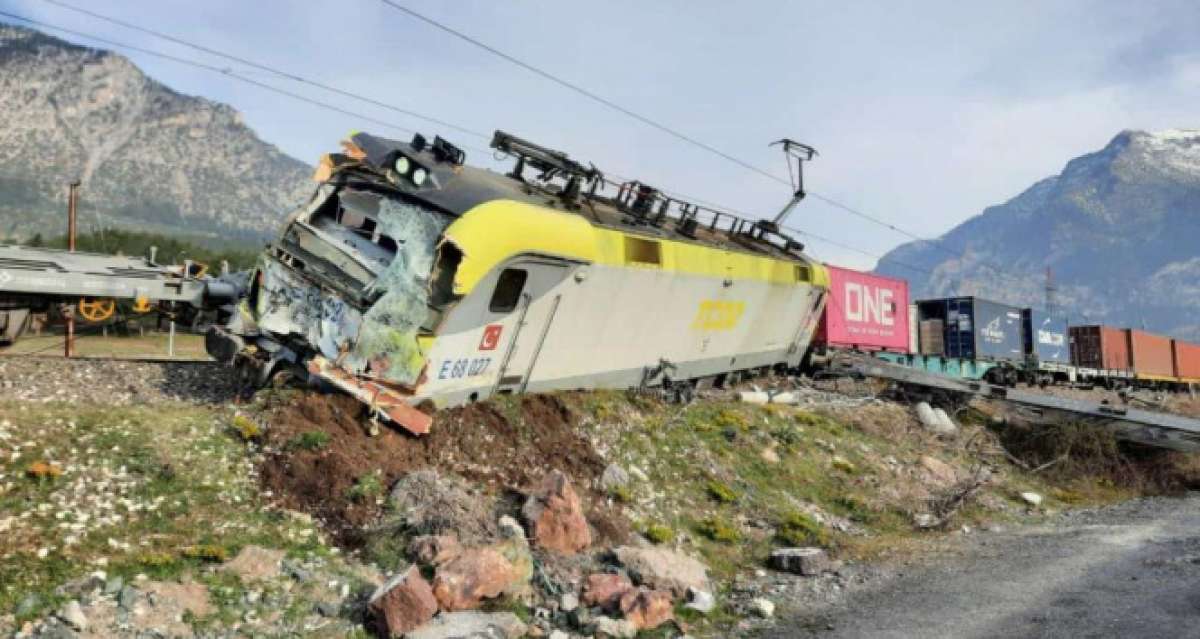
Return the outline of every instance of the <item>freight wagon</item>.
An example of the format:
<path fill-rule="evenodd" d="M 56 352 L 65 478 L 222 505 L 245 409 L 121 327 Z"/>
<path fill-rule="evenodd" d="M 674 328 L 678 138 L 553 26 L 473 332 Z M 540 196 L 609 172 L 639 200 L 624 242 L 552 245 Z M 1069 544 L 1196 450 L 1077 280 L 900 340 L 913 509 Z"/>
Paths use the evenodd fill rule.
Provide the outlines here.
<path fill-rule="evenodd" d="M 881 276 L 826 264 L 830 285 L 828 300 L 814 339 L 814 344 L 821 348 L 843 349 L 869 352 L 886 351 L 901 353 L 909 350 L 909 298 L 908 283 L 904 280 Z"/>

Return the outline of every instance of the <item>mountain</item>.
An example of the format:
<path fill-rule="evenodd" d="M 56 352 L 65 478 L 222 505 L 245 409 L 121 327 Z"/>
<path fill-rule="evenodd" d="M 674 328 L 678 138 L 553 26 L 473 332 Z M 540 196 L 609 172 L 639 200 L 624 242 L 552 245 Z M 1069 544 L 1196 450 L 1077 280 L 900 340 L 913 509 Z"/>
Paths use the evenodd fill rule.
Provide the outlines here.
<path fill-rule="evenodd" d="M 1067 162 L 1061 174 L 1041 180 L 1008 202 L 989 208 L 945 234 L 938 242 L 913 242 L 900 246 L 882 258 L 876 271 L 908 279 L 917 296 L 932 297 L 959 294 L 975 294 L 1022 305 L 1043 306 L 1047 268 L 1052 270 L 1056 303 L 1075 322 L 1098 322 L 1137 327 L 1200 340 L 1200 130 L 1170 130 L 1161 132 L 1123 131 L 1102 149 Z M 919 273 L 901 264 L 932 270 L 932 274 Z"/>
<path fill-rule="evenodd" d="M 281 219 L 312 192 L 311 168 L 259 139 L 232 107 L 196 97 L 183 95 L 146 76 L 128 59 L 115 53 L 78 46 L 29 29 L 0 24 L 0 145 L 0 240 L 27 238 L 38 232 L 53 235 L 64 233 L 67 184 L 73 179 L 81 180 L 80 228 L 115 226 L 219 240 L 257 240 L 275 232 Z"/>

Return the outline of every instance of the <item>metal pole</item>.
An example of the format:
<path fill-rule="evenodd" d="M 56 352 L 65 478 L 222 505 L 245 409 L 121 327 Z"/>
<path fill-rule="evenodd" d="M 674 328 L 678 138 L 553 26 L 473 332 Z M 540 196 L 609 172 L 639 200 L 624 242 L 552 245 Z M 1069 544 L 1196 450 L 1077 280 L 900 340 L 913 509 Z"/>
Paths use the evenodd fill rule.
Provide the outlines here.
<path fill-rule="evenodd" d="M 173 318 L 172 318 L 169 324 L 168 356 L 173 358 L 175 354 L 174 341 L 175 343 L 175 322 Z"/>
<path fill-rule="evenodd" d="M 78 189 L 81 183 L 77 179 L 69 184 L 68 203 L 68 223 L 67 236 L 68 250 L 73 253 L 76 249 L 77 211 Z M 71 358 L 74 351 L 74 308 L 67 304 L 65 308 L 66 320 L 66 339 L 64 345 L 64 358 Z"/>

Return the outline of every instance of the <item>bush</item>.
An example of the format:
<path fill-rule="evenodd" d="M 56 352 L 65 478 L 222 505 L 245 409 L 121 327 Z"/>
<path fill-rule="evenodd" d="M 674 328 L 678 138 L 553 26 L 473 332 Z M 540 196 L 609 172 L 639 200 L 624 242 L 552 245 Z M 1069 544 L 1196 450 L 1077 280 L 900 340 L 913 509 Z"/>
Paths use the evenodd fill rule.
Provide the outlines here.
<path fill-rule="evenodd" d="M 212 544 L 204 544 L 200 545 L 190 546 L 183 549 L 183 556 L 190 558 L 208 562 L 217 563 L 225 562 L 228 558 L 228 554 L 225 548 Z"/>
<path fill-rule="evenodd" d="M 828 533 L 821 524 L 809 515 L 798 511 L 788 513 L 783 517 L 778 526 L 776 536 L 781 542 L 791 546 L 828 546 L 830 542 Z"/>
<path fill-rule="evenodd" d="M 363 502 L 372 500 L 379 495 L 383 493 L 384 488 L 382 471 L 377 469 L 369 473 L 363 475 L 358 478 L 355 483 L 348 491 L 348 497 L 354 501 Z"/>
<path fill-rule="evenodd" d="M 706 490 L 709 496 L 718 502 L 727 504 L 737 501 L 738 495 L 731 487 L 717 480 L 710 480 L 706 486 Z"/>
<path fill-rule="evenodd" d="M 301 449 L 311 451 L 315 451 L 320 449 L 327 445 L 330 440 L 330 435 L 323 431 L 308 431 L 290 439 L 286 444 L 286 448 L 291 449 Z"/>
<path fill-rule="evenodd" d="M 242 413 L 238 413 L 233 418 L 232 423 L 235 430 L 243 441 L 251 441 L 256 440 L 261 437 L 262 431 L 257 423 Z"/>
<path fill-rule="evenodd" d="M 711 540 L 722 543 L 734 543 L 740 540 L 740 533 L 734 525 L 718 516 L 713 516 L 705 519 L 697 525 L 697 531 L 702 535 Z"/>
<path fill-rule="evenodd" d="M 622 503 L 632 503 L 634 500 L 634 496 L 631 488 L 626 485 L 616 485 L 609 489 L 609 496 L 616 501 Z"/>
<path fill-rule="evenodd" d="M 672 542 L 675 537 L 675 531 L 671 528 L 663 524 L 654 523 L 648 526 L 644 531 L 644 536 L 650 541 L 655 544 L 664 544 Z"/>

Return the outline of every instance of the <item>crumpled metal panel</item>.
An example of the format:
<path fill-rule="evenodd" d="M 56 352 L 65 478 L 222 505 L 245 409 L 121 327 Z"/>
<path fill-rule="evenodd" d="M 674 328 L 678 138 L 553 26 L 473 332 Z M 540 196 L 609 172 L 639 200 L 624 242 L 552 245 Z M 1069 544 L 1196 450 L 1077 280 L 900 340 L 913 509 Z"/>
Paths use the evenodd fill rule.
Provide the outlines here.
<path fill-rule="evenodd" d="M 369 375 L 396 384 L 414 387 L 425 364 L 416 334 L 428 315 L 429 278 L 436 256 L 437 240 L 450 221 L 447 216 L 422 207 L 384 198 L 379 205 L 378 222 L 381 231 L 397 242 L 396 257 L 367 288 L 368 294 L 380 296 L 364 314 L 344 301 L 337 293 L 319 288 L 272 258 L 265 258 L 259 266 L 263 275 L 263 286 L 257 311 L 259 327 L 273 333 L 300 336 L 334 364 L 352 373 Z"/>

